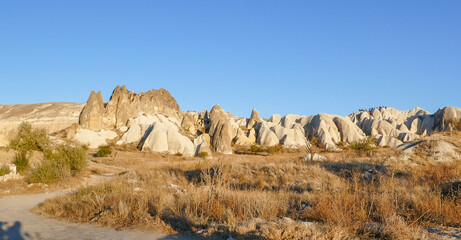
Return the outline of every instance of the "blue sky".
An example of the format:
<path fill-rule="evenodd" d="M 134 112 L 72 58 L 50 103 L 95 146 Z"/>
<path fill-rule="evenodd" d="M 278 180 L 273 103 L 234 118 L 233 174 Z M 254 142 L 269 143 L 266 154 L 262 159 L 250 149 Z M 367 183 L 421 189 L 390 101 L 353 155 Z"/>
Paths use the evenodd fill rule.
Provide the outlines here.
<path fill-rule="evenodd" d="M 390 106 L 400 109 L 409 109 L 418 106 L 432 112 L 446 105 L 461 107 L 461 1 L 256 1 L 191 1 L 187 0 L 149 1 L 46 1 L 0 0 L 0 104 L 16 104 L 46 102 L 85 102 L 91 90 L 101 90 L 106 102 L 115 86 L 126 84 L 128 89 L 138 92 L 161 88 L 165 88 L 172 93 L 183 111 L 210 109 L 215 103 L 238 116 L 249 116 L 253 107 L 259 110 L 263 117 L 269 117 L 272 113 L 309 115 L 321 112 L 346 115 L 359 109 L 377 106 Z"/>

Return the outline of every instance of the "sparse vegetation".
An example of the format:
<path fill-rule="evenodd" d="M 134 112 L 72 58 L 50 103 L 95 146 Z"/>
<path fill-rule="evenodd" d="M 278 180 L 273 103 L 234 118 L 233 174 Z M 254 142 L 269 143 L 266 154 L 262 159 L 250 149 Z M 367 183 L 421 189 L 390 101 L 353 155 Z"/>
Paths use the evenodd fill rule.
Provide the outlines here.
<path fill-rule="evenodd" d="M 21 149 L 14 155 L 12 163 L 16 165 L 17 169 L 17 172 L 20 174 L 24 174 L 30 167 L 30 152 L 28 152 L 24 150 Z"/>
<path fill-rule="evenodd" d="M 80 147 L 74 147 L 65 144 L 57 147 L 54 152 L 50 152 L 44 156 L 45 158 L 40 165 L 35 168 L 31 170 L 29 177 L 29 181 L 33 183 L 37 183 L 39 182 L 48 184 L 55 183 L 66 178 L 70 176 L 74 176 L 85 169 L 87 165 L 86 158 L 86 154 L 84 150 Z"/>
<path fill-rule="evenodd" d="M 275 156 L 266 158 L 279 160 L 223 163 L 216 165 L 212 162 L 206 164 L 164 168 L 140 166 L 134 176 L 122 176 L 114 182 L 83 188 L 74 194 L 46 201 L 38 210 L 48 215 L 83 221 L 90 221 L 115 227 L 152 224 L 164 227 L 169 231 L 188 232 L 205 236 L 231 236 L 237 239 L 261 238 L 270 239 L 299 239 L 312 238 L 317 239 L 348 238 L 407 239 L 422 237 L 423 227 L 440 225 L 457 227 L 461 225 L 461 205 L 458 197 L 445 198 L 439 185 L 461 177 L 461 163 L 413 166 L 403 166 L 398 162 L 387 161 L 385 166 L 380 164 L 393 152 L 388 149 L 377 149 L 378 153 L 373 158 L 361 157 L 363 162 L 344 162 L 343 153 L 330 153 L 329 157 L 333 162 L 315 163 L 304 163 Z M 312 224 L 302 224 L 302 222 L 315 222 Z M 128 183 L 127 178 L 136 180 Z M 336 154 L 339 162 L 333 159 Z M 374 164 L 364 162 L 382 162 Z"/>
<path fill-rule="evenodd" d="M 376 145 L 376 141 L 372 138 L 368 137 L 361 140 L 350 143 L 349 147 L 354 150 L 363 152 L 371 150 L 375 148 L 377 144 Z"/>
<path fill-rule="evenodd" d="M 0 168 L 0 176 L 3 176 L 10 173 L 10 168 L 8 166 L 4 165 L 3 164 Z"/>
<path fill-rule="evenodd" d="M 208 156 L 208 152 L 199 152 L 198 155 L 198 157 L 202 158 L 206 158 Z"/>
<path fill-rule="evenodd" d="M 260 146 L 255 144 L 251 146 L 249 150 L 249 151 L 255 153 L 262 152 L 265 150 Z"/>
<path fill-rule="evenodd" d="M 102 145 L 98 147 L 97 157 L 104 157 L 109 155 L 112 154 L 112 151 L 110 146 L 108 145 Z"/>
<path fill-rule="evenodd" d="M 181 157 L 183 156 L 183 154 L 179 152 L 175 154 L 176 156 Z"/>
<path fill-rule="evenodd" d="M 44 129 L 33 129 L 31 123 L 24 122 L 19 125 L 18 132 L 15 138 L 10 141 L 9 147 L 16 150 L 21 151 L 33 151 L 31 150 L 43 151 L 47 150 L 49 145 L 49 140 Z"/>

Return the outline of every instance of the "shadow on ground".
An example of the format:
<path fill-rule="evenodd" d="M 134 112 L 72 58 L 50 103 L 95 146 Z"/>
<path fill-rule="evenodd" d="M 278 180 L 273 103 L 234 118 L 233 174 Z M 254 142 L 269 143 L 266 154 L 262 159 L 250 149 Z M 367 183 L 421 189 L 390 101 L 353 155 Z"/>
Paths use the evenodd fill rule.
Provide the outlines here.
<path fill-rule="evenodd" d="M 0 222 L 0 239 L 9 239 L 20 240 L 31 239 L 31 236 L 27 233 L 22 233 L 21 228 L 23 227 L 22 226 L 21 222 L 17 221 L 13 222 L 15 223 L 4 222 Z"/>

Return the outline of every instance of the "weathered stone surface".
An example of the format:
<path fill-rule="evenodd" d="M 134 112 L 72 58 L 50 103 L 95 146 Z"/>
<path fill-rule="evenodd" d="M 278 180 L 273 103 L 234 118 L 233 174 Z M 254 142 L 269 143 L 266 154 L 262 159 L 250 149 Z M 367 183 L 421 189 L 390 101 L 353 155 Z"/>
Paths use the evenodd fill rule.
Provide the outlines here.
<path fill-rule="evenodd" d="M 262 146 L 274 146 L 278 144 L 279 144 L 279 140 L 274 132 L 272 132 L 265 121 L 259 123 L 257 128 L 258 130 L 257 138 L 257 142 Z"/>
<path fill-rule="evenodd" d="M 375 138 L 377 142 L 378 146 L 387 146 L 391 147 L 396 148 L 402 144 L 403 144 L 403 142 L 394 137 L 389 136 L 377 135 L 376 134 Z"/>
<path fill-rule="evenodd" d="M 259 112 L 254 109 L 253 109 L 249 120 L 247 125 L 247 129 L 249 129 L 253 128 L 253 127 L 257 122 L 261 122 L 262 121 L 259 115 Z"/>
<path fill-rule="evenodd" d="M 337 143 L 341 142 L 346 142 L 355 141 L 364 137 L 363 133 L 360 129 L 355 127 L 353 123 L 348 120 L 336 115 L 332 115 L 321 113 L 314 116 L 305 127 L 306 135 L 310 140 L 314 137 L 318 138 L 318 143 L 323 147 L 329 150 L 335 151 L 339 150 L 336 146 Z"/>
<path fill-rule="evenodd" d="M 184 113 L 183 118 L 181 121 L 181 127 L 186 131 L 193 135 L 197 134 L 197 127 L 199 120 L 199 114 L 195 112 L 191 112 L 189 111 Z"/>
<path fill-rule="evenodd" d="M 438 110 L 434 115 L 434 127 L 436 131 L 451 131 L 455 129 L 461 130 L 461 109 L 459 108 L 448 106 Z"/>
<path fill-rule="evenodd" d="M 80 119 L 80 125 L 84 128 L 95 130 L 106 129 L 119 128 L 126 125 L 129 119 L 139 116 L 141 114 L 149 114 L 151 115 L 159 113 L 173 118 L 178 119 L 182 114 L 176 101 L 166 89 L 155 90 L 151 90 L 147 92 L 138 94 L 127 90 L 125 86 L 121 87 L 117 86 L 114 90 L 110 99 L 105 108 L 100 92 L 96 93 L 92 92 L 84 109 L 82 112 Z"/>
<path fill-rule="evenodd" d="M 255 142 L 254 138 L 250 139 L 250 138 L 243 130 L 239 128 L 237 131 L 237 134 L 235 138 L 234 139 L 235 145 L 240 146 L 250 146 L 254 144 L 255 144 Z M 254 131 L 253 127 L 252 130 Z"/>
<path fill-rule="evenodd" d="M 93 130 L 101 130 L 103 127 L 103 119 L 105 111 L 104 104 L 102 97 L 101 92 L 95 93 L 95 91 L 92 91 L 85 106 L 82 111 L 80 117 L 79 125 L 83 128 Z"/>
<path fill-rule="evenodd" d="M 28 122 L 35 128 L 43 128 L 49 133 L 57 132 L 79 123 L 79 116 L 85 104 L 71 103 L 59 103 L 55 102 L 53 103 L 25 104 L 11 105 L 0 105 L 0 146 L 7 146 L 9 142 L 16 134 L 18 126 L 23 122 Z"/>
<path fill-rule="evenodd" d="M 281 116 L 278 114 L 274 114 L 274 116 L 273 114 L 269 120 L 269 122 L 271 122 L 277 125 L 281 122 Z"/>
<path fill-rule="evenodd" d="M 212 139 L 212 146 L 214 151 L 225 154 L 232 154 L 232 150 L 231 143 L 233 138 L 236 133 L 237 132 L 233 133 L 233 129 L 229 120 L 227 114 L 219 105 L 215 105 L 210 112 L 209 118 L 210 124 L 209 133 Z"/>
<path fill-rule="evenodd" d="M 201 135 L 194 139 L 194 145 L 196 149 L 195 156 L 200 156 L 198 155 L 202 152 L 206 152 L 208 158 L 212 157 L 211 144 L 211 138 L 208 134 L 204 133 L 206 134 L 201 134 Z"/>
<path fill-rule="evenodd" d="M 90 148 L 97 148 L 102 145 L 106 145 L 107 143 L 105 138 L 97 133 L 97 132 L 87 129 L 78 129 L 73 139 L 78 143 L 82 145 L 86 145 Z"/>
<path fill-rule="evenodd" d="M 195 153 L 195 148 L 193 143 L 186 137 L 180 134 L 174 127 L 165 125 L 161 122 L 157 122 L 153 124 L 152 129 L 145 140 L 143 144 L 142 151 L 149 151 L 159 153 L 168 153 L 173 154 L 180 153 L 186 156 L 193 156 Z"/>
<path fill-rule="evenodd" d="M 138 124 L 134 124 L 132 125 L 131 125 L 127 132 L 126 131 L 118 142 L 117 140 L 117 145 L 128 144 L 134 143 L 138 143 L 141 139 L 144 133 L 142 130 L 141 126 Z"/>

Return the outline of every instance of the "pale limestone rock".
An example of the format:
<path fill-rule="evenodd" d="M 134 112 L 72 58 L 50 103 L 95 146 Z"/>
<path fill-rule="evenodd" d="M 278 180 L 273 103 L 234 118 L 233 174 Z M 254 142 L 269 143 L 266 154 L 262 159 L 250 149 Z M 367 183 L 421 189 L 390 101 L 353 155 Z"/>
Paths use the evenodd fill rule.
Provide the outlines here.
<path fill-rule="evenodd" d="M 297 120 L 301 118 L 300 116 L 291 114 L 287 114 L 282 118 L 280 122 L 282 127 L 289 128 L 293 128 Z"/>
<path fill-rule="evenodd" d="M 0 105 L 0 146 L 7 146 L 12 138 L 16 135 L 18 127 L 22 122 L 28 122 L 35 128 L 43 128 L 50 134 L 63 130 L 70 127 L 74 124 L 78 124 L 80 114 L 85 104 L 71 103 L 61 103 L 55 102 L 53 103 L 25 104 L 9 105 Z"/>
<path fill-rule="evenodd" d="M 253 109 L 249 120 L 247 125 L 247 129 L 249 129 L 253 128 L 253 127 L 257 122 L 261 122 L 262 121 L 259 115 L 259 112 L 254 109 Z"/>
<path fill-rule="evenodd" d="M 232 154 L 232 150 L 231 143 L 237 131 L 232 127 L 229 118 L 228 120 L 228 115 L 219 105 L 215 105 L 210 112 L 209 117 L 210 124 L 209 133 L 212 139 L 212 146 L 214 151 L 225 154 Z"/>
<path fill-rule="evenodd" d="M 312 157 L 311 153 L 308 153 L 303 159 L 306 161 L 325 161 L 329 160 L 324 156 L 316 153 L 314 153 Z"/>
<path fill-rule="evenodd" d="M 438 110 L 434 115 L 434 129 L 437 131 L 449 131 L 453 130 L 459 126 L 460 125 L 458 125 L 461 120 L 461 109 L 459 108 L 448 106 Z"/>
<path fill-rule="evenodd" d="M 366 138 L 366 136 L 360 128 L 356 125 L 348 118 L 341 117 L 336 115 L 333 119 L 333 121 L 337 127 L 341 137 L 341 141 L 345 143 L 349 143 L 361 140 L 362 139 Z"/>
<path fill-rule="evenodd" d="M 413 133 L 405 132 L 404 132 L 399 134 L 398 139 L 402 141 L 403 142 L 409 142 L 419 139 L 419 135 Z"/>
<path fill-rule="evenodd" d="M 239 128 L 237 132 L 237 134 L 234 140 L 235 141 L 235 145 L 240 146 L 250 146 L 254 144 L 255 142 L 250 140 L 250 138 L 246 135 L 244 131 Z"/>
<path fill-rule="evenodd" d="M 269 122 L 274 123 L 276 125 L 278 125 L 281 121 L 281 116 L 278 114 L 274 114 L 274 116 L 273 114 L 269 120 Z"/>
<path fill-rule="evenodd" d="M 259 132 L 258 130 L 257 142 L 262 146 L 274 146 L 280 143 L 277 137 L 274 132 L 271 131 L 267 125 L 267 123 L 263 121 L 264 122 L 259 123 L 260 126 L 258 126 Z"/>
<path fill-rule="evenodd" d="M 180 134 L 174 127 L 170 126 L 165 126 L 162 122 L 157 122 L 153 124 L 152 129 L 145 140 L 143 144 L 142 151 L 149 151 L 159 153 L 165 153 L 167 152 L 171 154 L 181 153 L 185 156 L 193 156 L 195 153 L 195 148 L 193 143 L 186 137 Z"/>
<path fill-rule="evenodd" d="M 76 142 L 82 145 L 88 145 L 88 147 L 93 149 L 98 147 L 102 145 L 106 145 L 107 143 L 105 138 L 100 135 L 96 132 L 88 129 L 79 129 L 73 138 Z"/>
<path fill-rule="evenodd" d="M 314 116 L 309 123 L 305 126 L 306 134 L 310 140 L 314 137 L 317 137 L 320 145 L 326 149 L 334 151 L 340 150 L 336 147 L 336 143 L 341 142 L 341 135 L 333 120 L 332 115 L 321 113 Z"/>
<path fill-rule="evenodd" d="M 183 118 L 181 122 L 181 127 L 186 131 L 194 135 L 197 134 L 197 130 L 196 125 L 198 124 L 199 114 L 195 112 L 192 112 L 188 111 L 190 112 L 185 112 Z"/>
<path fill-rule="evenodd" d="M 143 144 L 142 151 L 148 151 L 160 153 L 165 153 L 169 151 L 168 144 L 168 128 L 161 123 L 157 122 L 153 124 L 152 129 L 145 140 Z"/>
<path fill-rule="evenodd" d="M 194 139 L 194 145 L 196 150 L 195 152 L 195 156 L 200 156 L 198 155 L 202 152 L 206 152 L 207 153 L 207 157 L 211 157 L 212 156 L 211 145 L 211 138 L 208 134 L 204 133 L 206 134 L 202 134 Z"/>
<path fill-rule="evenodd" d="M 394 137 L 391 136 L 377 135 L 376 134 L 375 138 L 377 142 L 378 146 L 387 146 L 391 147 L 396 148 L 400 145 L 404 143 L 403 142 Z"/>
<path fill-rule="evenodd" d="M 127 144 L 136 143 L 140 141 L 143 135 L 142 129 L 140 125 L 138 124 L 135 124 L 131 125 L 127 132 L 125 132 L 121 138 L 117 143 L 118 145 Z"/>
<path fill-rule="evenodd" d="M 101 92 L 95 93 L 95 91 L 92 91 L 85 106 L 81 112 L 79 124 L 83 128 L 97 131 L 103 129 L 103 117 L 105 112 L 104 103 L 102 97 Z"/>
<path fill-rule="evenodd" d="M 102 137 L 107 140 L 112 140 L 118 137 L 118 134 L 116 132 L 109 130 L 102 130 L 97 133 Z"/>
<path fill-rule="evenodd" d="M 93 91 L 82 113 L 80 119 L 81 126 L 85 128 L 90 128 L 94 130 L 118 128 L 127 125 L 128 120 L 138 116 L 141 114 L 162 114 L 173 118 L 178 119 L 182 114 L 177 104 L 175 99 L 171 96 L 169 92 L 164 89 L 156 90 L 151 90 L 147 92 L 138 94 L 127 90 L 125 86 L 121 87 L 117 86 L 114 90 L 110 99 L 105 107 L 99 92 L 96 96 Z"/>

